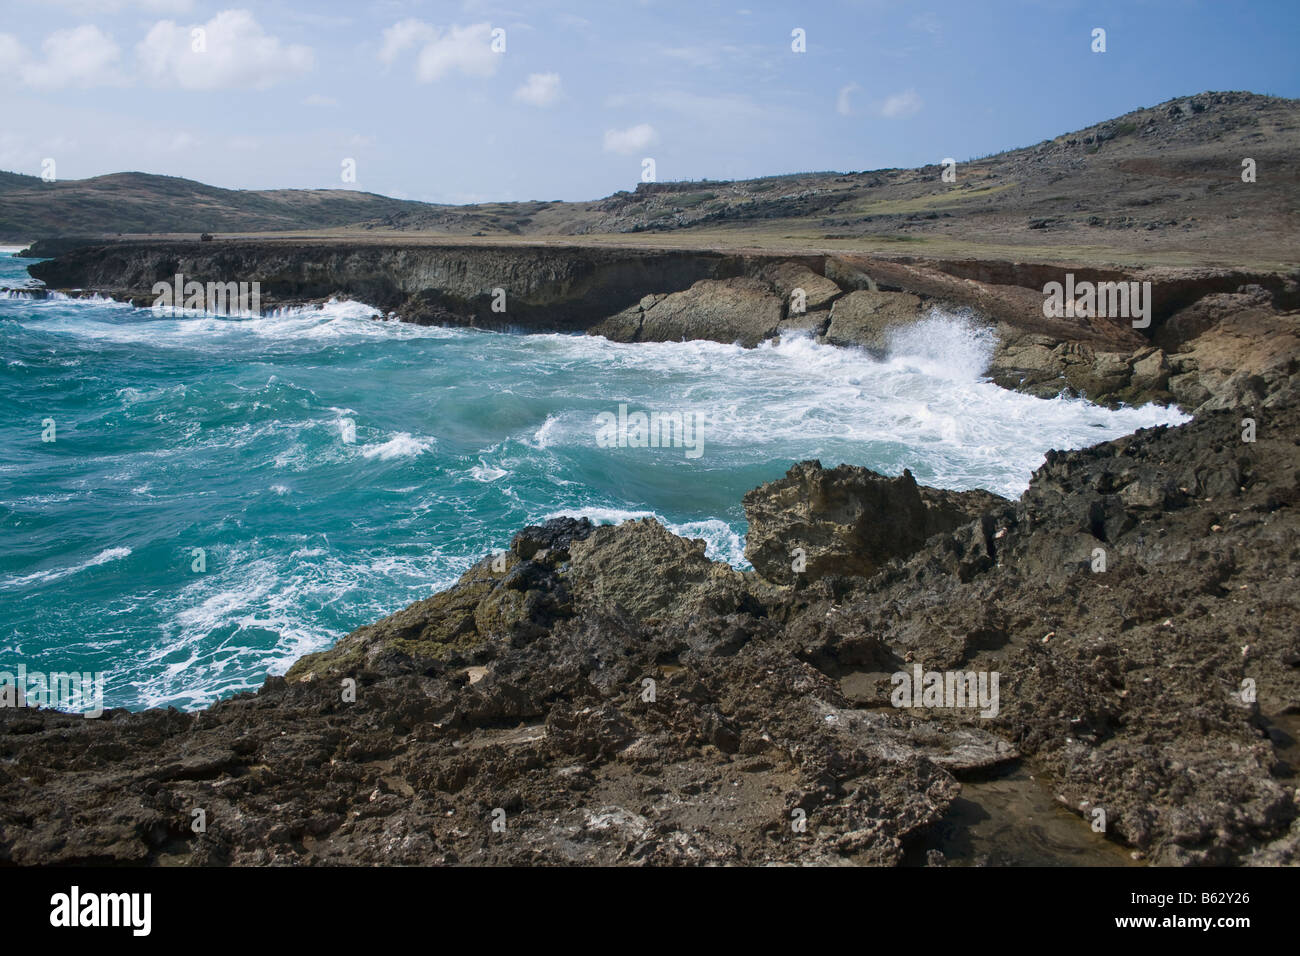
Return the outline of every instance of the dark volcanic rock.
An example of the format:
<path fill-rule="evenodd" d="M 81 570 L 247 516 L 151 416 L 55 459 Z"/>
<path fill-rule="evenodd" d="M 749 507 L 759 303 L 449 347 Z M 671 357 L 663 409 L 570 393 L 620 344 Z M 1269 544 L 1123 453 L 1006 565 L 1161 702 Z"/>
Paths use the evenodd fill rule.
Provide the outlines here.
<path fill-rule="evenodd" d="M 843 465 L 825 470 L 817 460 L 795 464 L 784 478 L 746 493 L 743 501 L 749 528 L 745 554 L 758 573 L 769 581 L 784 585 L 811 582 L 829 574 L 869 576 L 890 559 L 911 556 L 933 534 L 952 530 L 1006 500 L 983 490 L 959 493 L 919 487 L 909 471 L 891 479 L 860 466 Z"/>
<path fill-rule="evenodd" d="M 927 667 L 998 671 L 1002 674 L 1001 713 L 984 725 L 1012 741 L 1046 772 L 1057 800 L 1084 816 L 1101 807 L 1112 835 L 1163 863 L 1230 863 L 1246 860 L 1263 839 L 1281 839 L 1297 814 L 1297 767 L 1279 751 L 1289 738 L 1268 728 L 1291 725 L 1300 707 L 1300 671 L 1285 663 L 1294 652 L 1300 612 L 1291 586 L 1300 538 L 1300 416 L 1292 404 L 1260 413 L 1258 442 L 1243 442 L 1240 413 L 1216 413 L 1177 429 L 1156 429 L 1080 451 L 1050 454 L 1021 501 L 932 542 L 905 562 L 894 563 L 849 596 L 837 596 L 835 621 L 853 621 L 853 627 L 827 623 L 825 599 L 806 591 L 807 610 L 788 619 L 787 628 L 826 633 L 823 654 L 833 661 L 841 644 L 856 649 L 864 632 L 889 655 Z M 888 687 L 878 690 L 876 704 L 888 700 Z"/>

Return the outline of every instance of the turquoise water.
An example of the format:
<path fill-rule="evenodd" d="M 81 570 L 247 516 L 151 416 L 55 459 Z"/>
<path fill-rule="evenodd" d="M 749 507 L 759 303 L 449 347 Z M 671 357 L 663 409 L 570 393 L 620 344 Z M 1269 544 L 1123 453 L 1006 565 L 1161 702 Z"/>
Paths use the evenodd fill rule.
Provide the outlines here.
<path fill-rule="evenodd" d="M 992 342 L 958 318 L 936 314 L 884 361 L 800 339 L 754 350 L 703 342 L 625 345 L 585 336 L 499 334 L 370 321 L 373 310 L 353 302 L 256 318 L 170 317 L 109 302 L 0 298 L 0 667 L 107 672 L 107 706 L 195 708 L 247 688 L 354 629 L 449 585 L 478 557 L 504 546 L 521 526 L 563 513 L 610 521 L 655 514 L 676 532 L 708 540 L 710 555 L 744 567 L 742 494 L 806 458 L 866 465 L 893 475 L 908 466 L 922 483 L 1019 495 L 1048 448 L 1080 447 L 1183 415 L 1155 407 L 1110 411 L 1071 400 L 1044 401 L 1005 391 L 980 379 Z M 634 410 L 704 414 L 703 454 L 692 459 L 680 448 L 599 448 L 595 416 L 622 403 Z M 26 263 L 0 253 L 0 287 L 24 284 Z M 41 441 L 46 419 L 55 421 L 54 442 Z M 195 549 L 204 549 L 205 570 L 194 571 Z"/>

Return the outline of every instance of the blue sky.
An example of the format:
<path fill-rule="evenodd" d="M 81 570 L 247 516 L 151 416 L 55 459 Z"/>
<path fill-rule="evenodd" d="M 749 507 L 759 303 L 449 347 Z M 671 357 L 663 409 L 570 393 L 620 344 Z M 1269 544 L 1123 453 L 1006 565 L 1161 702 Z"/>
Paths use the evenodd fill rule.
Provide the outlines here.
<path fill-rule="evenodd" d="M 1205 90 L 1241 90 L 1300 97 L 1300 1 L 1124 0 L 1013 0 L 942 2 L 863 0 L 818 3 L 598 0 L 587 2 L 363 0 L 277 0 L 229 5 L 198 0 L 0 1 L 0 84 L 5 89 L 0 140 L 0 168 L 37 174 L 51 157 L 61 180 L 130 169 L 177 175 L 231 188 L 344 187 L 434 202 L 594 198 L 636 185 L 644 157 L 654 157 L 658 179 L 738 178 L 810 170 L 857 170 L 964 159 L 1034 142 L 1141 107 Z M 1106 29 L 1106 53 L 1092 53 L 1092 30 Z M 343 160 L 355 160 L 356 183 L 342 182 Z M 794 29 L 805 31 L 806 53 L 791 50 Z M 493 31 L 504 31 L 504 52 L 492 52 Z"/>

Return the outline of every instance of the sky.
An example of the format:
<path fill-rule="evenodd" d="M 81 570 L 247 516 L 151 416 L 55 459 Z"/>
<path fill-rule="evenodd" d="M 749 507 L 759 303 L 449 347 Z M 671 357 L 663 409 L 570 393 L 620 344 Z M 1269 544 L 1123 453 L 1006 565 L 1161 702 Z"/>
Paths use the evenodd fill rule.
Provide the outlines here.
<path fill-rule="evenodd" d="M 635 186 L 649 157 L 658 180 L 730 179 L 815 170 L 852 171 L 963 160 L 1033 143 L 1145 106 L 1210 89 L 1300 97 L 1300 0 L 917 0 L 830 0 L 823 2 L 604 0 L 457 0 L 274 0 L 231 5 L 200 0 L 0 0 L 0 169 L 70 179 L 131 170 L 181 176 L 228 188 L 351 188 L 431 202 L 592 199 Z M 1094 51 L 1096 29 L 1105 30 L 1105 52 Z"/>

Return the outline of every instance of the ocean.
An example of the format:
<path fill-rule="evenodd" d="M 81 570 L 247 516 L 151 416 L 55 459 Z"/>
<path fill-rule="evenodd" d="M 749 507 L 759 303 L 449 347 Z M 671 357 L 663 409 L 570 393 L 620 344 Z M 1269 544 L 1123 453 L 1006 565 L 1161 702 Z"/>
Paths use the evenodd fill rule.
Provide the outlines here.
<path fill-rule="evenodd" d="M 707 540 L 709 555 L 745 569 L 742 494 L 806 458 L 863 465 L 893 476 L 908 467 L 922 484 L 1018 496 L 1048 449 L 1081 447 L 1187 416 L 1172 408 L 1106 409 L 1075 399 L 1039 399 L 998 388 L 983 376 L 995 342 L 966 317 L 938 312 L 893 342 L 885 360 L 799 338 L 751 350 L 708 342 L 621 344 L 583 335 L 517 335 L 372 321 L 370 306 L 347 301 L 253 317 L 164 315 L 104 300 L 34 299 L 17 292 L 0 302 L 0 669 L 104 671 L 106 706 L 199 708 L 260 683 L 348 632 L 448 586 L 481 556 L 504 547 L 522 526 L 567 513 L 606 523 L 652 515 L 678 534 Z M 637 447 L 598 441 L 601 413 L 617 414 L 676 413 L 702 422 L 697 455 L 682 447 Z M 0 250 L 0 287 L 28 284 L 25 261 Z"/>

